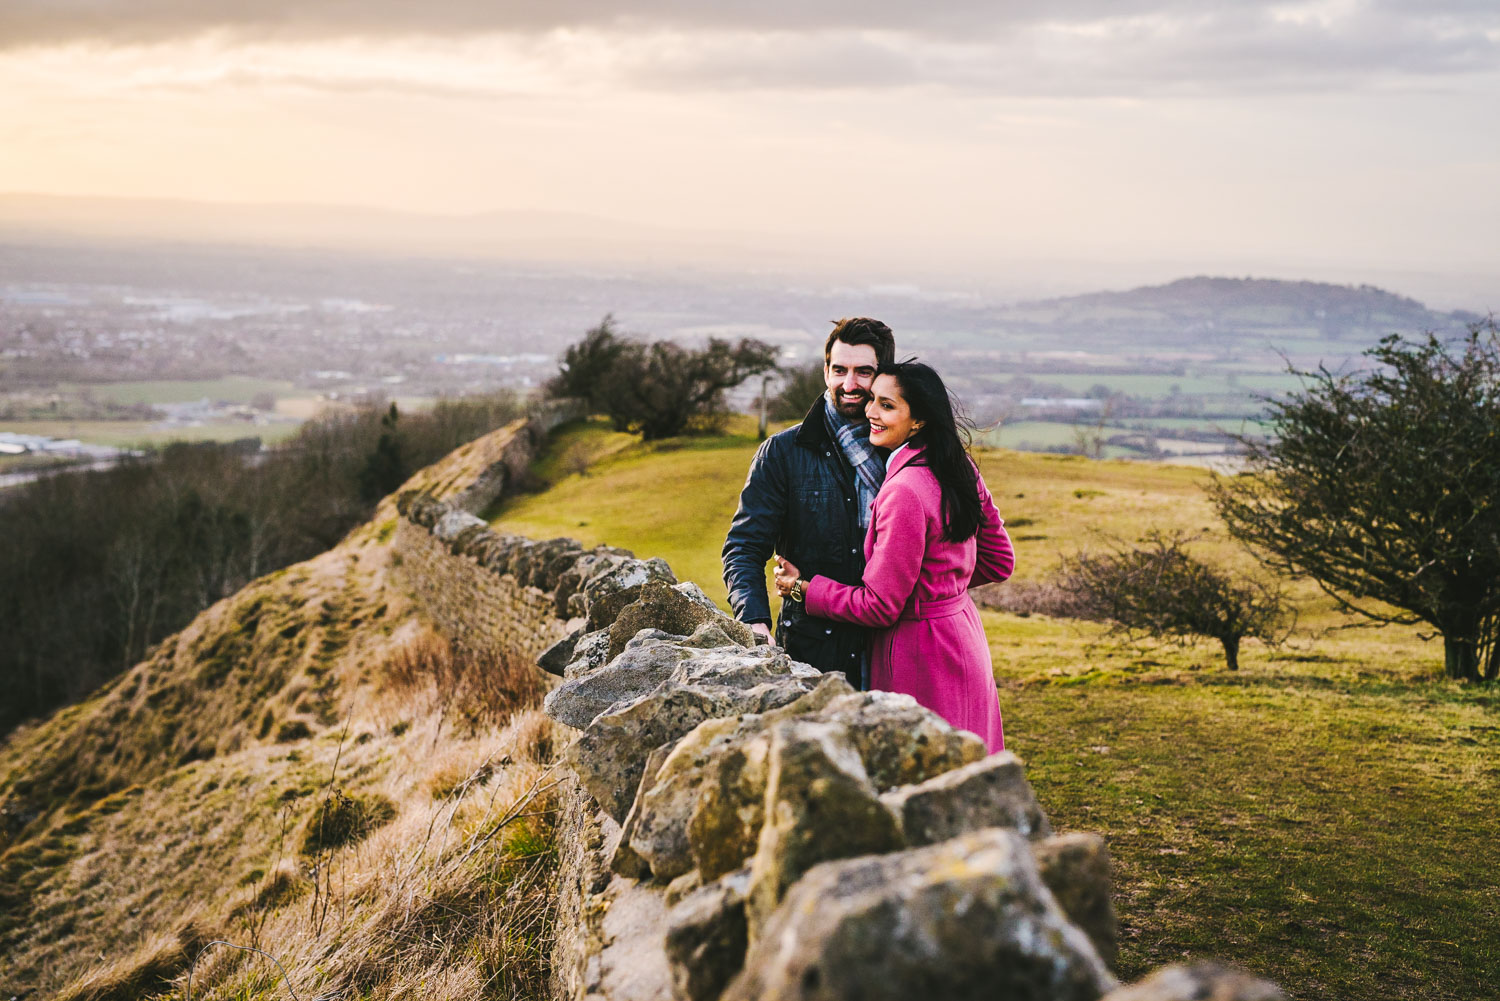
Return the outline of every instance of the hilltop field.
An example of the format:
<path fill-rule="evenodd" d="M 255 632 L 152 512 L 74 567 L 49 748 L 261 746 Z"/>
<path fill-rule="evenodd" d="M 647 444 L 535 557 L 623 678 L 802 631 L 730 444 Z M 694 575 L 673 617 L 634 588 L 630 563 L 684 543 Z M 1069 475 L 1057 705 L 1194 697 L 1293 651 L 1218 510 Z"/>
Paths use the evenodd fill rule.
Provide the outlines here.
<path fill-rule="evenodd" d="M 1237 672 L 1226 671 L 1218 645 L 1133 645 L 1106 638 L 1097 624 L 984 610 L 1010 747 L 1020 755 L 1056 826 L 1104 833 L 1113 854 L 1122 946 L 1118 973 L 1126 980 L 1187 956 L 1221 956 L 1276 980 L 1296 999 L 1464 999 L 1486 995 L 1500 976 L 1500 897 L 1493 823 L 1500 773 L 1500 691 L 1443 680 L 1441 645 L 1406 627 L 1354 628 L 1310 582 L 1291 583 L 1300 614 L 1297 633 L 1278 650 L 1249 641 Z M 540 538 L 565 535 L 660 556 L 723 602 L 719 552 L 755 443 L 749 427 L 734 424 L 729 435 L 644 444 L 593 422 L 560 431 L 536 472 L 551 486 L 490 512 L 496 528 Z M 1194 468 L 986 450 L 977 456 L 1018 546 L 1018 580 L 1043 580 L 1063 553 L 1099 542 L 1100 533 L 1130 540 L 1152 527 L 1205 533 L 1199 552 L 1252 571 L 1255 563 L 1226 536 L 1201 488 L 1208 474 Z"/>

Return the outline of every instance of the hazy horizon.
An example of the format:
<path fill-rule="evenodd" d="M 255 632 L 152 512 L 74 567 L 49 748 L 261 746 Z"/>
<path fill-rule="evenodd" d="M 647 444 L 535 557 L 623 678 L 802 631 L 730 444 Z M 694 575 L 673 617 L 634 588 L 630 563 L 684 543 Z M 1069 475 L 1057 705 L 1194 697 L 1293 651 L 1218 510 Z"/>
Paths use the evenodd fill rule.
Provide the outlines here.
<path fill-rule="evenodd" d="M 349 205 L 203 202 L 178 199 L 139 199 L 0 192 L 0 244 L 68 246 L 133 252 L 194 245 L 230 251 L 240 248 L 416 260 L 469 260 L 517 266 L 688 276 L 695 272 L 715 281 L 740 273 L 797 284 L 840 286 L 918 296 L 978 295 L 1006 302 L 1162 285 L 1191 276 L 1246 277 L 1374 286 L 1415 299 L 1434 309 L 1492 313 L 1500 299 L 1500 272 L 1339 266 L 1295 259 L 1257 260 L 1248 257 L 1151 259 L 1033 257 L 949 267 L 825 255 L 815 246 L 787 245 L 763 234 L 677 230 L 576 213 L 543 211 L 431 214 Z"/>

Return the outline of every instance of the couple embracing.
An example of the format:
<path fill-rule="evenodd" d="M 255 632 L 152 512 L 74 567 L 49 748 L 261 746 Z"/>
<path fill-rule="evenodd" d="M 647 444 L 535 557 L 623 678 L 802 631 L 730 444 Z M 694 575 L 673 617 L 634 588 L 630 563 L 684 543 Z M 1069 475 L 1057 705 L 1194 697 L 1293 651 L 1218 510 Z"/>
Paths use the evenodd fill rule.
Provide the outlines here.
<path fill-rule="evenodd" d="M 934 369 L 918 362 L 894 363 L 894 337 L 886 324 L 865 317 L 839 320 L 825 344 L 825 392 L 800 424 L 766 439 L 753 460 L 723 551 L 724 576 L 735 615 L 794 657 L 824 671 L 842 671 L 856 688 L 905 692 L 955 726 L 979 734 L 992 752 L 1003 749 L 1003 730 L 989 649 L 968 588 L 1009 577 L 1014 565 L 1013 549 L 991 495 L 971 458 L 949 394 Z M 775 555 L 775 582 L 784 604 L 773 640 L 764 566 Z"/>

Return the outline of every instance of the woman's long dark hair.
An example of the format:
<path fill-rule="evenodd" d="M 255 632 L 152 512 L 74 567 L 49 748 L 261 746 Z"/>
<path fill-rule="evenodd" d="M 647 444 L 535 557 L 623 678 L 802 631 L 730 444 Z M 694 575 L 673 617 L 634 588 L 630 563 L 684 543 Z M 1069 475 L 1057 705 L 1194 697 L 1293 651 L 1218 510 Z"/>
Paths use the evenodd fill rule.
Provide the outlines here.
<path fill-rule="evenodd" d="M 894 376 L 914 420 L 923 422 L 923 426 L 910 440 L 911 444 L 924 446 L 923 454 L 912 462 L 931 468 L 941 488 L 944 539 L 953 542 L 964 541 L 977 535 L 982 513 L 975 467 L 969 455 L 972 425 L 955 403 L 935 370 L 924 363 L 909 361 L 881 365 L 876 374 Z"/>

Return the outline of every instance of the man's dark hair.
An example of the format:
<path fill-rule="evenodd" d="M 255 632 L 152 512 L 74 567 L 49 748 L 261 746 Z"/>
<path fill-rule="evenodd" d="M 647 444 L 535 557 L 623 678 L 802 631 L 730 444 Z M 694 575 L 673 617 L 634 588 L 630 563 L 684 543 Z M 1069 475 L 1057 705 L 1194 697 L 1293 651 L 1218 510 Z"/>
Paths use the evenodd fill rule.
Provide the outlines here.
<path fill-rule="evenodd" d="M 838 340 L 850 345 L 871 345 L 876 353 L 878 366 L 894 362 L 894 337 L 890 328 L 882 322 L 868 317 L 854 317 L 838 320 L 825 343 L 825 366 L 829 361 L 833 344 Z"/>

